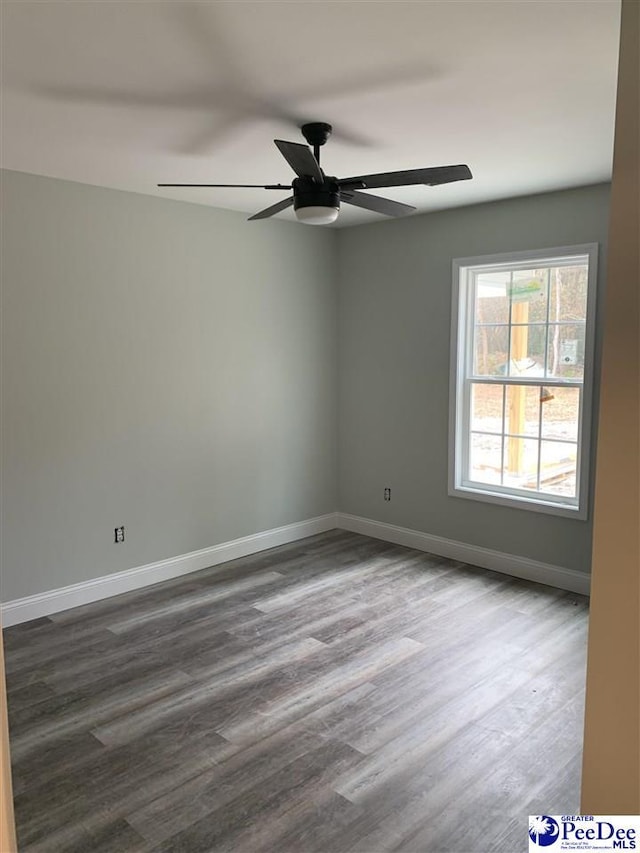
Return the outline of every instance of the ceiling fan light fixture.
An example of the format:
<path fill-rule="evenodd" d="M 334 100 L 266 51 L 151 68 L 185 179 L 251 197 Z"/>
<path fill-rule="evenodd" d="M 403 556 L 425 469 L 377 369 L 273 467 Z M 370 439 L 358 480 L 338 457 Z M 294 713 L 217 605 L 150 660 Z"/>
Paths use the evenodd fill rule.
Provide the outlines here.
<path fill-rule="evenodd" d="M 420 184 L 433 185 L 471 179 L 472 175 L 468 165 L 457 165 L 378 173 L 342 178 L 326 175 L 320 166 L 320 147 L 325 144 L 331 133 L 331 126 L 321 122 L 311 122 L 302 126 L 301 131 L 308 145 L 275 139 L 274 143 L 297 176 L 290 185 L 282 184 L 251 185 L 245 184 L 157 184 L 162 187 L 261 187 L 267 190 L 293 190 L 292 195 L 268 207 L 249 217 L 249 221 L 268 218 L 293 206 L 297 220 L 305 224 L 326 225 L 333 223 L 338 218 L 341 202 L 388 216 L 399 217 L 415 212 L 416 208 L 411 205 L 359 191 L 387 187 L 396 187 Z"/>
<path fill-rule="evenodd" d="M 323 225 L 332 223 L 338 218 L 339 208 L 330 206 L 319 206 L 309 206 L 299 207 L 295 209 L 296 218 L 301 222 L 312 225 Z"/>

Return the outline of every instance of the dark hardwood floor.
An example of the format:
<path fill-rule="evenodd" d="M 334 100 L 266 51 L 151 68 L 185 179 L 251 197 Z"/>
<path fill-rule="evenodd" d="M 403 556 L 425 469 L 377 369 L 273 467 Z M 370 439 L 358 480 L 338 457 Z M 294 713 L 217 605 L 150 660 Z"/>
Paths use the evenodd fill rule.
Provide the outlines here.
<path fill-rule="evenodd" d="M 127 594 L 8 629 L 4 631 L 17 828 L 21 853 L 221 851 L 232 853 L 410 853 L 516 853 L 527 850 L 527 815 L 578 812 L 586 647 L 587 602 L 584 598 L 343 531 L 332 532 Z"/>

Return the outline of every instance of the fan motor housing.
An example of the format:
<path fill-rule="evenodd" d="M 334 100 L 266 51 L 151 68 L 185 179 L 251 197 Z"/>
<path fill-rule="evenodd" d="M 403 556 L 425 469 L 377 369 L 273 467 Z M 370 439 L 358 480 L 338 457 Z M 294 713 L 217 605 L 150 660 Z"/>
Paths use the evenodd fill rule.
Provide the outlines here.
<path fill-rule="evenodd" d="M 302 178 L 295 178 L 292 184 L 294 199 L 294 210 L 305 207 L 328 207 L 340 209 L 340 192 L 337 180 L 326 176 L 323 184 L 319 184 L 310 179 Z"/>

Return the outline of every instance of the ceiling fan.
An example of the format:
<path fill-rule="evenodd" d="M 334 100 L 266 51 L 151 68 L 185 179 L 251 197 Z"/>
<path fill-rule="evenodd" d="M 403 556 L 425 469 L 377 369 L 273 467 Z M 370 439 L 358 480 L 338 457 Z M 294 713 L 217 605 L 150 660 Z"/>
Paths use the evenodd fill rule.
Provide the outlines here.
<path fill-rule="evenodd" d="M 192 184 L 160 183 L 158 187 L 236 187 L 259 188 L 270 190 L 293 190 L 293 194 L 287 198 L 262 210 L 250 217 L 249 221 L 271 217 L 293 205 L 297 220 L 309 224 L 328 224 L 337 220 L 341 201 L 362 208 L 386 215 L 397 217 L 406 215 L 416 210 L 413 206 L 366 193 L 362 193 L 357 190 L 422 184 L 432 186 L 473 178 L 468 165 L 455 165 L 372 174 L 341 178 L 326 175 L 320 166 L 320 147 L 325 144 L 332 132 L 331 125 L 319 121 L 302 125 L 301 131 L 309 146 L 313 146 L 313 153 L 307 145 L 280 140 L 274 142 L 297 176 L 290 185 L 282 184 L 254 185 L 224 184 Z"/>

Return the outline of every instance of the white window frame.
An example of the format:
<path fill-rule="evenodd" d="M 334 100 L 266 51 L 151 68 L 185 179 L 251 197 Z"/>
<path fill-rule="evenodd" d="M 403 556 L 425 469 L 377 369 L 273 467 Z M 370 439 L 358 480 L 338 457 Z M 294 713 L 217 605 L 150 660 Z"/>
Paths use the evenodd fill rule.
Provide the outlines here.
<path fill-rule="evenodd" d="M 454 259 L 453 265 L 449 435 L 449 496 L 464 498 L 584 520 L 588 518 L 589 474 L 593 396 L 596 290 L 597 285 L 598 243 Z M 584 369 L 579 416 L 575 499 L 565 499 L 560 496 L 544 495 L 510 487 L 471 481 L 467 476 L 470 427 L 470 390 L 473 374 L 469 356 L 473 331 L 473 313 L 470 305 L 471 273 L 486 269 L 514 268 L 529 269 L 537 265 L 582 260 L 587 256 L 588 274 L 585 336 Z M 575 385 L 561 379 L 508 377 L 498 384 L 525 384 L 566 387 Z"/>

